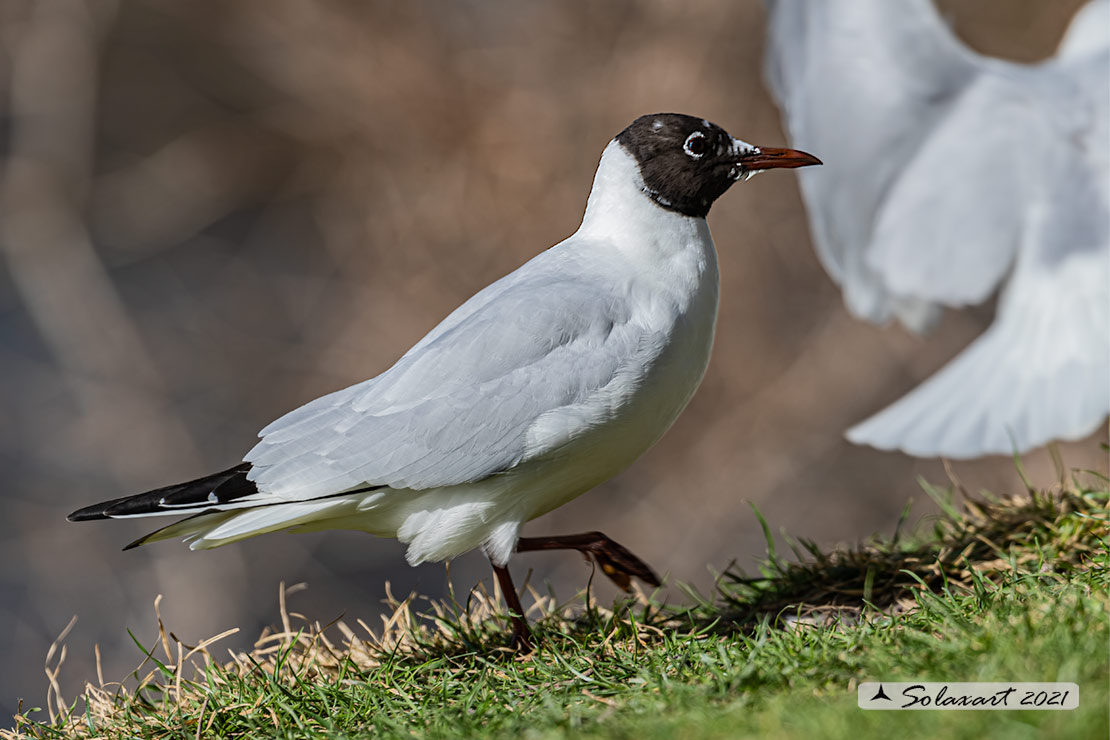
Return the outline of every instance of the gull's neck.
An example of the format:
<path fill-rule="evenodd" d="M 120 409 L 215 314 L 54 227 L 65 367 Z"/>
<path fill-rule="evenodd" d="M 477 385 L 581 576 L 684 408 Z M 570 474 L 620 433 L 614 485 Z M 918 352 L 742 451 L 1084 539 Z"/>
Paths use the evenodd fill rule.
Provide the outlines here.
<path fill-rule="evenodd" d="M 712 247 L 705 219 L 687 216 L 666 209 L 653 201 L 644 190 L 644 183 L 635 159 L 614 139 L 603 151 L 578 235 L 606 239 L 623 250 L 634 250 L 641 253 L 660 253 L 665 256 L 694 247 Z"/>
<path fill-rule="evenodd" d="M 676 316 L 697 308 L 711 335 L 716 313 L 718 286 L 717 257 L 705 218 L 688 216 L 663 208 L 644 192 L 644 185 L 636 160 L 618 143 L 612 140 L 602 155 L 581 226 L 570 242 L 592 254 L 611 249 L 621 254 L 627 267 L 621 274 L 647 316 L 653 317 L 660 326 L 668 325 Z"/>

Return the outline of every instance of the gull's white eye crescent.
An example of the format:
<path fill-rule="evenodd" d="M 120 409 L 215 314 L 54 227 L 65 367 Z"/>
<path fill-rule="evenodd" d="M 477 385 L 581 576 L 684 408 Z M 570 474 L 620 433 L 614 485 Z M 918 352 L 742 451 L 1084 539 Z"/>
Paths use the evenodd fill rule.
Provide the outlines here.
<path fill-rule="evenodd" d="M 705 134 L 699 131 L 696 131 L 687 137 L 684 143 L 683 148 L 686 154 L 694 159 L 699 159 L 707 152 L 707 142 Z"/>

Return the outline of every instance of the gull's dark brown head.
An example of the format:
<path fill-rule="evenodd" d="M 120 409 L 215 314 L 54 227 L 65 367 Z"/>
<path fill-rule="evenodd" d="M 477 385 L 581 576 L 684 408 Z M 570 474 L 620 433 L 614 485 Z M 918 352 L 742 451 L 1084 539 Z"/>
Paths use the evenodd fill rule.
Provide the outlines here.
<path fill-rule="evenodd" d="M 616 141 L 637 161 L 646 193 L 661 207 L 692 217 L 705 217 L 714 201 L 734 183 L 769 169 L 798 167 L 821 164 L 817 158 L 798 150 L 758 147 L 734 138 L 720 127 L 703 119 L 672 113 L 660 113 L 639 117 L 616 137 Z"/>

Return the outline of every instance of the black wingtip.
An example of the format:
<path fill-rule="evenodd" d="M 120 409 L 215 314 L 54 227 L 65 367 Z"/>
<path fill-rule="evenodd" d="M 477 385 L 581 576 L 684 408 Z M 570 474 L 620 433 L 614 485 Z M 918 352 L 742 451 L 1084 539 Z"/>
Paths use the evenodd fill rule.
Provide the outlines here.
<path fill-rule="evenodd" d="M 216 494 L 218 502 L 225 503 L 258 492 L 255 484 L 246 478 L 251 467 L 249 463 L 242 463 L 227 470 L 183 483 L 156 489 L 139 494 L 103 501 L 75 511 L 66 517 L 72 522 L 165 513 L 172 508 L 183 514 L 190 513 L 191 505 L 206 506 L 212 501 L 211 496 Z"/>
<path fill-rule="evenodd" d="M 104 504 L 98 504 L 82 508 L 67 515 L 66 519 L 71 522 L 75 522 L 104 519 L 108 518 L 105 512 L 106 508 Z"/>
<path fill-rule="evenodd" d="M 67 520 L 72 522 L 109 519 L 116 513 L 113 509 L 135 497 L 122 497 L 118 498 L 99 502 L 77 510 L 67 516 Z"/>
<path fill-rule="evenodd" d="M 125 552 L 139 547 L 144 544 L 150 535 L 149 534 L 135 540 L 123 547 L 121 551 Z"/>

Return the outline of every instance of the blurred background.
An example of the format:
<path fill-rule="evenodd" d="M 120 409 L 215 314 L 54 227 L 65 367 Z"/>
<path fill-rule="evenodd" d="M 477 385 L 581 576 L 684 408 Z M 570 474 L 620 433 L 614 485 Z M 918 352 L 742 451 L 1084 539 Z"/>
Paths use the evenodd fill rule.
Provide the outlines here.
<path fill-rule="evenodd" d="M 37 706 L 47 687 L 41 669 L 48 646 L 74 613 L 78 615 L 61 681 L 68 697 L 94 676 L 93 643 L 101 644 L 106 679 L 120 678 L 140 661 L 125 629 L 149 642 L 155 631 L 152 602 L 162 592 L 166 625 L 188 643 L 238 625 L 227 646 L 246 646 L 277 614 L 278 582 L 309 582 L 290 608 L 325 623 L 342 614 L 374 623 L 386 590 L 442 595 L 448 580 L 442 564 L 408 568 L 400 544 L 353 533 L 267 536 L 215 551 L 192 553 L 175 542 L 123 553 L 119 547 L 153 528 L 149 520 L 70 525 L 64 516 L 78 506 L 199 476 L 237 463 L 265 424 L 304 401 L 380 373 L 463 299 L 576 230 L 600 153 L 610 138 L 639 114 L 672 110 L 704 116 L 755 144 L 785 145 L 777 113 L 761 83 L 763 8 L 756 0 L 664 2 L 401 2 L 0 0 L 0 460 L 5 474 L 0 496 L 0 712 L 10 716 L 20 696 Z M 710 215 L 723 274 L 716 350 L 704 384 L 673 430 L 630 471 L 525 528 L 531 534 L 603 530 L 672 578 L 709 589 L 714 568 L 751 565 L 766 549 L 749 501 L 778 529 L 829 545 L 892 530 L 910 498 L 915 519 L 933 512 L 915 477 L 946 485 L 944 464 L 850 446 L 843 429 L 892 401 L 942 365 L 990 322 L 990 307 L 950 314 L 926 339 L 851 319 L 814 255 L 794 177 L 776 172 L 732 189 Z M 947 0 L 941 7 L 962 38 L 979 51 L 1026 62 L 1049 56 L 1079 1 Z M 513 568 L 569 598 L 586 583 L 590 568 L 570 553 L 520 556 Z M 994 458 L 951 466 L 967 488 L 1012 491 L 1020 484 L 1012 459 Z M 1107 469 L 1097 438 L 1060 446 L 1067 466 Z M 450 576 L 462 592 L 490 573 L 482 555 L 456 560 Z M 1057 477 L 1043 449 L 1025 459 L 1030 478 L 1047 486 Z M 608 583 L 595 585 L 603 601 L 613 596 Z"/>

